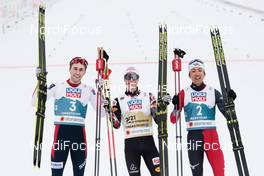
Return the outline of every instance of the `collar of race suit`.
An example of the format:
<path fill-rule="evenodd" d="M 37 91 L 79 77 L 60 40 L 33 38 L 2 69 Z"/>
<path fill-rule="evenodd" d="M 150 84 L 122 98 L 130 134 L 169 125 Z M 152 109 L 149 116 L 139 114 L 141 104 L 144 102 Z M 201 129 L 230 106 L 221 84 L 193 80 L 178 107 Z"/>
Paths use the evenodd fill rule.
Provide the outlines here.
<path fill-rule="evenodd" d="M 195 90 L 196 91 L 200 91 L 204 89 L 206 85 L 203 83 L 202 84 L 198 86 L 192 83 L 191 86 L 191 88 Z"/>
<path fill-rule="evenodd" d="M 77 87 L 82 83 L 75 84 L 70 82 L 70 79 L 68 79 L 67 82 L 71 87 Z"/>
<path fill-rule="evenodd" d="M 138 96 L 140 93 L 140 91 L 137 87 L 136 91 L 132 92 L 127 90 L 126 89 L 125 94 L 128 96 L 134 97 L 132 96 Z"/>

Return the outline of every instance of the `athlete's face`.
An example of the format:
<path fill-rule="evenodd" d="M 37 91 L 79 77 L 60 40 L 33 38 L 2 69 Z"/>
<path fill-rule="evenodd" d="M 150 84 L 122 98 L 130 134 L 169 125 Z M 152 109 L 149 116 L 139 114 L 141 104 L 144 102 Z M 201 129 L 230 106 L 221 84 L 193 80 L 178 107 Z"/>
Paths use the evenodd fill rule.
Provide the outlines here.
<path fill-rule="evenodd" d="M 202 84 L 205 76 L 205 73 L 203 69 L 201 68 L 194 68 L 190 71 L 189 75 L 192 81 L 192 83 L 198 86 Z"/>
<path fill-rule="evenodd" d="M 77 64 L 73 64 L 70 68 L 69 73 L 70 71 L 70 81 L 75 84 L 79 84 L 80 83 L 83 76 L 85 75 L 86 71 L 85 66 L 80 63 L 75 63 Z"/>
<path fill-rule="evenodd" d="M 135 92 L 137 89 L 138 84 L 138 80 L 134 80 L 130 79 L 132 80 L 124 80 L 126 85 L 127 90 L 131 92 Z"/>

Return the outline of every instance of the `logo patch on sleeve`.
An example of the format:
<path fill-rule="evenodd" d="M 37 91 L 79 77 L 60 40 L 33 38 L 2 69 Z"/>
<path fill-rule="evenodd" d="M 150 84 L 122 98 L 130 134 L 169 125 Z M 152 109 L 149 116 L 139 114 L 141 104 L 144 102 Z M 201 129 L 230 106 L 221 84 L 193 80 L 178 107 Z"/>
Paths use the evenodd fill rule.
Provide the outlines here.
<path fill-rule="evenodd" d="M 63 162 L 51 162 L 51 168 L 54 169 L 62 169 L 63 167 Z"/>
<path fill-rule="evenodd" d="M 51 84 L 48 88 L 49 90 L 56 86 L 55 84 Z"/>
<path fill-rule="evenodd" d="M 160 160 L 159 157 L 154 157 L 156 158 L 152 158 L 152 162 L 154 166 L 156 166 L 160 164 Z"/>

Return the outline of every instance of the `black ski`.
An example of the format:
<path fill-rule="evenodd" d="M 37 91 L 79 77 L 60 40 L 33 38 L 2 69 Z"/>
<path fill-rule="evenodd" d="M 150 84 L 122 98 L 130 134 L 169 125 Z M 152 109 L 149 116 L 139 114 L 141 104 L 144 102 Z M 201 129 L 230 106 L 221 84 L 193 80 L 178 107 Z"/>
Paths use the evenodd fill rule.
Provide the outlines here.
<path fill-rule="evenodd" d="M 33 165 L 39 167 L 40 169 L 41 162 L 42 142 L 43 137 L 43 133 L 45 114 L 45 105 L 47 97 L 47 93 L 46 74 L 47 74 L 46 69 L 45 47 L 45 7 L 40 5 L 39 10 L 39 20 L 38 31 L 39 51 L 39 58 L 38 62 L 39 62 L 38 68 L 40 72 L 38 73 L 37 77 L 38 81 L 37 86 L 37 98 L 36 109 L 37 107 L 36 114 L 35 134 L 34 141 Z"/>
<path fill-rule="evenodd" d="M 214 52 L 217 69 L 221 88 L 222 93 L 225 104 L 225 110 L 227 113 L 227 124 L 230 134 L 231 139 L 237 167 L 239 175 L 240 176 L 249 176 L 249 173 L 245 155 L 244 151 L 244 147 L 242 143 L 241 134 L 240 135 L 239 125 L 235 109 L 235 105 L 233 101 L 233 99 L 228 98 L 228 93 L 231 88 L 230 85 L 227 69 L 222 43 L 219 30 L 218 28 L 214 28 L 210 30 L 211 34 L 211 36 Z"/>
<path fill-rule="evenodd" d="M 167 94 L 167 26 L 165 25 L 160 25 L 159 28 L 159 65 L 158 70 L 159 68 L 158 75 L 158 89 L 157 110 L 157 118 L 159 119 L 158 126 L 159 151 L 160 159 L 160 175 L 163 176 L 168 176 L 169 174 L 168 159 L 168 146 L 167 139 L 168 135 L 167 130 L 167 105 L 163 103 L 162 98 L 163 96 Z"/>

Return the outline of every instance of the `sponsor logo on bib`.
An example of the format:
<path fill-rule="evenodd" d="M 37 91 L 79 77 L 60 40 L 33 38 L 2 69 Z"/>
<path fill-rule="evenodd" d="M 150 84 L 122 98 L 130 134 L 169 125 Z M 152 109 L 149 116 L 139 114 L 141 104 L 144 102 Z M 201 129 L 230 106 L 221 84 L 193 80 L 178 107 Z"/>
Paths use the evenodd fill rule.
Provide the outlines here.
<path fill-rule="evenodd" d="M 192 102 L 205 102 L 206 101 L 207 93 L 205 92 L 192 92 L 191 94 L 191 98 Z"/>
<path fill-rule="evenodd" d="M 77 98 L 81 98 L 81 89 L 77 88 L 72 88 L 68 87 L 67 89 L 66 87 L 66 97 Z"/>
<path fill-rule="evenodd" d="M 142 100 L 138 99 L 132 99 L 127 102 L 129 109 L 130 110 L 142 109 Z"/>

